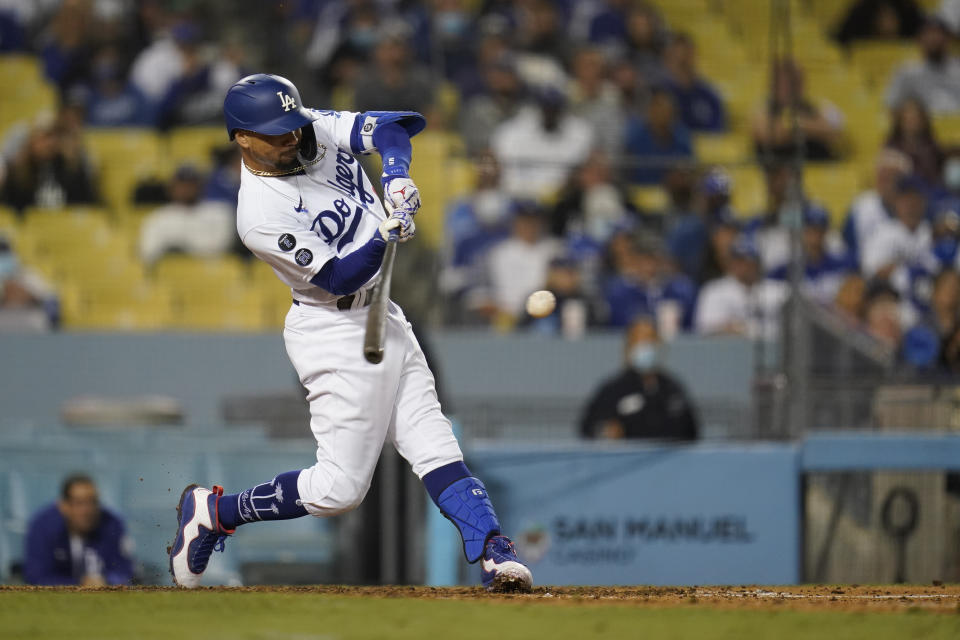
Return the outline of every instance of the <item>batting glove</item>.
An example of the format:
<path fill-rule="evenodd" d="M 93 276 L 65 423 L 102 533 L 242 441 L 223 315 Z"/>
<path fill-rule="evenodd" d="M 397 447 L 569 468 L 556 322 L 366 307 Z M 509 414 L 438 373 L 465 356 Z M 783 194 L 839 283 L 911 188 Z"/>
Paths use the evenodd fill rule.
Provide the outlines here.
<path fill-rule="evenodd" d="M 392 230 L 397 229 L 399 233 L 398 240 L 405 243 L 415 235 L 415 225 L 412 214 L 399 210 L 382 222 L 380 224 L 378 230 L 380 236 L 383 240 L 387 240 Z"/>
<path fill-rule="evenodd" d="M 384 202 L 387 213 L 392 215 L 397 210 L 407 210 L 411 216 L 416 214 L 421 205 L 420 195 L 417 187 L 409 177 L 385 177 L 384 188 Z"/>

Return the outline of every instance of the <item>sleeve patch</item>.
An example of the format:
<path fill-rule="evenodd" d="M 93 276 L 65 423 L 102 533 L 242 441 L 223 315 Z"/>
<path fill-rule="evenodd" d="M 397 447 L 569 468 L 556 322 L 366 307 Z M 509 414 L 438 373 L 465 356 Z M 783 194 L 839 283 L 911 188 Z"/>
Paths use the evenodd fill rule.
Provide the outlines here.
<path fill-rule="evenodd" d="M 296 246 L 297 242 L 295 236 L 289 233 L 284 233 L 279 237 L 278 242 L 278 246 L 282 251 L 287 252 L 293 250 Z"/>
<path fill-rule="evenodd" d="M 301 266 L 305 267 L 309 265 L 313 260 L 313 253 L 309 249 L 303 248 L 296 252 L 295 256 L 295 261 Z"/>

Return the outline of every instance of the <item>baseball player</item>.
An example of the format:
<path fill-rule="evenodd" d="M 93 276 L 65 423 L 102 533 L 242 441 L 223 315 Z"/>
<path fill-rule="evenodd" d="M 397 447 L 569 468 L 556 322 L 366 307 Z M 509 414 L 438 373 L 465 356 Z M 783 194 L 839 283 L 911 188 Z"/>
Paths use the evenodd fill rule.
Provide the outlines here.
<path fill-rule="evenodd" d="M 284 337 L 287 353 L 306 391 L 311 413 L 311 429 L 317 443 L 316 464 L 306 469 L 290 471 L 239 493 L 224 496 L 223 487 L 186 486 L 178 506 L 178 528 L 170 553 L 170 568 L 176 585 L 197 587 L 214 549 L 222 552 L 225 539 L 246 523 L 312 516 L 329 517 L 357 508 L 367 492 L 382 446 L 388 440 L 412 467 L 443 514 L 459 529 L 468 562 L 482 561 L 482 582 L 491 591 L 530 591 L 533 576 L 517 557 L 511 541 L 504 535 L 483 483 L 471 474 L 437 398 L 434 379 L 401 308 L 389 303 L 383 362 L 374 366 L 361 357 L 368 303 L 377 281 L 388 234 L 395 232 L 403 242 L 414 236 L 414 216 L 420 205 L 419 191 L 410 178 L 411 138 L 425 127 L 425 118 L 415 112 L 343 112 L 306 109 L 294 84 L 277 75 L 258 74 L 245 77 L 230 88 L 223 103 L 228 136 L 240 146 L 243 163 L 236 224 L 242 242 L 292 289 L 293 303 L 285 319 Z M 379 151 L 383 161 L 384 205 L 380 201 L 355 155 Z"/>

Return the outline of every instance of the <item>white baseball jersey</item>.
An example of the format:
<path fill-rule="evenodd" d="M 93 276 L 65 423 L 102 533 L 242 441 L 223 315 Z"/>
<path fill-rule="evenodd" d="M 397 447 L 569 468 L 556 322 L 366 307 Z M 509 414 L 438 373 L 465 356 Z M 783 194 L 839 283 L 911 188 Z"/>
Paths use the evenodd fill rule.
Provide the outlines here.
<path fill-rule="evenodd" d="M 334 303 L 337 297 L 310 282 L 327 260 L 349 254 L 369 241 L 386 215 L 380 201 L 356 158 L 350 153 L 352 129 L 359 113 L 321 111 L 313 125 L 322 159 L 294 176 L 260 177 L 243 168 L 236 226 L 244 244 L 273 268 L 279 278 L 292 288 L 293 298 L 302 304 L 291 305 L 285 321 L 284 340 L 289 359 L 296 369 L 310 405 L 311 429 L 317 443 L 316 464 L 302 471 L 297 480 L 299 496 L 305 509 L 314 516 L 330 516 L 355 508 L 367 493 L 383 444 L 390 441 L 420 477 L 439 467 L 462 459 L 462 453 L 438 402 L 434 380 L 410 326 L 399 307 L 391 302 L 387 314 L 383 362 L 377 365 L 368 363 L 361 355 L 368 308 L 355 303 L 351 309 L 340 311 Z M 377 117 L 367 115 L 361 130 L 363 152 L 370 152 Z M 361 289 L 367 291 L 376 283 L 377 275 Z"/>
<path fill-rule="evenodd" d="M 380 200 L 358 161 L 350 151 L 350 133 L 359 114 L 350 112 L 318 111 L 321 115 L 313 124 L 321 159 L 297 174 L 278 177 L 257 176 L 243 167 L 237 213 L 237 230 L 244 245 L 273 268 L 280 280 L 291 287 L 293 300 L 310 303 L 331 303 L 338 297 L 314 285 L 310 281 L 327 261 L 350 253 L 371 239 L 386 215 Z M 372 136 L 363 136 L 364 152 L 373 151 Z M 362 288 L 369 289 L 378 281 L 379 273 Z"/>

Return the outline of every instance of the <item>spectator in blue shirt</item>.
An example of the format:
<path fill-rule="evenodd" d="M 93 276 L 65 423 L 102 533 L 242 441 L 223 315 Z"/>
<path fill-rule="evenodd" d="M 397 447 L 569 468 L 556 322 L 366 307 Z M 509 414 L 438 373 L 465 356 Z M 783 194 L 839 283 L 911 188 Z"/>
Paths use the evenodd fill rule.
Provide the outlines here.
<path fill-rule="evenodd" d="M 91 77 L 92 81 L 85 103 L 87 124 L 94 126 L 151 126 L 154 121 L 154 110 L 152 105 L 140 91 L 126 80 L 120 53 L 115 46 L 106 46 L 96 54 L 91 67 Z"/>
<path fill-rule="evenodd" d="M 713 230 L 717 225 L 736 227 L 729 205 L 731 194 L 731 180 L 728 174 L 721 169 L 715 168 L 706 172 L 700 179 L 692 211 L 678 217 L 669 223 L 666 239 L 670 254 L 674 259 L 679 269 L 688 276 L 703 281 L 705 265 L 710 259 L 709 247 Z M 717 274 L 711 272 L 711 277 Z"/>
<path fill-rule="evenodd" d="M 804 205 L 803 218 L 802 245 L 804 257 L 804 277 L 803 290 L 813 299 L 824 304 L 832 303 L 848 274 L 855 270 L 854 266 L 847 256 L 832 251 L 828 248 L 827 235 L 829 228 L 829 219 L 826 210 L 816 204 L 808 203 Z M 783 264 L 769 273 L 769 278 L 786 282 L 789 276 L 789 264 Z"/>
<path fill-rule="evenodd" d="M 80 474 L 68 476 L 63 484 L 59 501 L 40 510 L 31 520 L 26 536 L 24 566 L 24 578 L 27 583 L 37 585 L 66 585 L 97 586 L 129 584 L 133 577 L 132 561 L 126 549 L 125 526 L 118 516 L 100 506 L 97 488 L 90 477 Z"/>
<path fill-rule="evenodd" d="M 693 315 L 696 299 L 696 285 L 686 276 L 671 273 L 667 264 L 665 251 L 661 244 L 652 238 L 646 238 L 642 241 L 634 243 L 614 274 L 606 284 L 604 293 L 609 310 L 609 325 L 616 327 L 627 327 L 638 315 L 649 315 L 657 317 L 665 313 L 672 316 L 670 320 L 675 323 L 675 329 L 689 330 L 692 325 Z"/>
<path fill-rule="evenodd" d="M 662 87 L 657 87 L 652 90 L 644 119 L 633 118 L 627 125 L 626 139 L 626 151 L 638 165 L 631 173 L 632 182 L 639 184 L 659 184 L 670 169 L 693 160 L 693 153 L 689 130 L 678 118 L 672 92 Z"/>
<path fill-rule="evenodd" d="M 696 66 L 696 50 L 694 41 L 686 33 L 674 33 L 663 53 L 664 77 L 664 84 L 674 96 L 681 121 L 692 131 L 717 132 L 726 130 L 726 118 L 723 103 L 716 90 L 698 74 Z"/>

